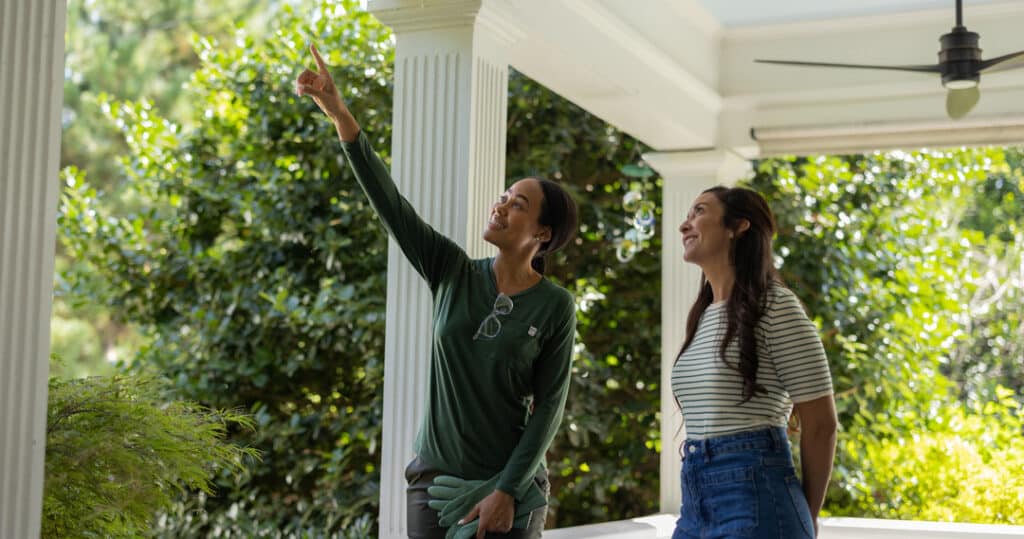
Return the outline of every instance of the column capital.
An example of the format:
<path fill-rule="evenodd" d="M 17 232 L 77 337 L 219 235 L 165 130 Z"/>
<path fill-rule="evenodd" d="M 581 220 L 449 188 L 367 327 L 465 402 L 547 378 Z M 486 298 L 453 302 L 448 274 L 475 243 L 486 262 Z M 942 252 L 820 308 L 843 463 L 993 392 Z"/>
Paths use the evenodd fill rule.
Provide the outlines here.
<path fill-rule="evenodd" d="M 667 180 L 694 178 L 705 179 L 713 178 L 717 182 L 727 185 L 732 185 L 739 179 L 748 175 L 752 171 L 750 161 L 733 150 L 716 148 L 707 150 L 660 152 L 651 152 L 643 154 L 642 158 L 647 163 Z"/>
<path fill-rule="evenodd" d="M 502 4 L 479 0 L 369 0 L 368 9 L 372 14 L 396 33 L 471 27 L 478 23 L 485 26 L 493 38 L 510 45 L 525 35 L 524 31 L 509 24 L 510 18 L 501 15 Z"/>
<path fill-rule="evenodd" d="M 472 26 L 482 5 L 482 0 L 369 0 L 367 8 L 382 23 L 390 27 L 397 33 L 408 31 L 430 30 L 457 27 Z"/>

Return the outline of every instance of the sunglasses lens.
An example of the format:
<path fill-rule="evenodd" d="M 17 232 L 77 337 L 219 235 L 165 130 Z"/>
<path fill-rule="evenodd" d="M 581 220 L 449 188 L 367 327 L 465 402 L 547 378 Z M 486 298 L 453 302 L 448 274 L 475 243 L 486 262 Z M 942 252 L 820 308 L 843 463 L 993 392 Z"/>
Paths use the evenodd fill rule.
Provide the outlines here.
<path fill-rule="evenodd" d="M 489 339 L 496 337 L 501 329 L 501 322 L 498 318 L 498 315 L 508 315 L 513 310 L 513 303 L 510 297 L 504 294 L 499 294 L 496 298 L 492 312 L 481 323 L 474 337 L 475 340 L 481 337 Z"/>
<path fill-rule="evenodd" d="M 488 316 L 483 322 L 480 327 L 480 334 L 488 338 L 494 338 L 499 332 L 501 328 L 501 322 L 494 316 Z"/>
<path fill-rule="evenodd" d="M 513 308 L 513 303 L 511 299 L 507 296 L 501 293 L 496 299 L 493 310 L 498 314 L 505 315 L 510 314 Z"/>

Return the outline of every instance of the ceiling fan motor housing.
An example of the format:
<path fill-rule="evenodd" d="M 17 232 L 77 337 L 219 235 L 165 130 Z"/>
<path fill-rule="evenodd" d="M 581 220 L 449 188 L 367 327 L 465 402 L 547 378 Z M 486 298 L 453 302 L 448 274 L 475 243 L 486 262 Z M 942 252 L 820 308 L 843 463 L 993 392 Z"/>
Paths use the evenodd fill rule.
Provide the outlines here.
<path fill-rule="evenodd" d="M 975 87 L 980 79 L 979 71 L 982 60 L 982 51 L 979 47 L 979 34 L 968 30 L 962 26 L 957 26 L 949 33 L 942 35 L 940 39 L 941 47 L 939 54 L 943 85 L 952 88 Z"/>

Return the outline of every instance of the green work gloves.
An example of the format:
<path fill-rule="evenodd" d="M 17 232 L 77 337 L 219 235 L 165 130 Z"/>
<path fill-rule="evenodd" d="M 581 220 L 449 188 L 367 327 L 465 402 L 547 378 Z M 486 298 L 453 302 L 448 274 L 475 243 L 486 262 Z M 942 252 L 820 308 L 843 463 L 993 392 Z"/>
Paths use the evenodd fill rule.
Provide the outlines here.
<path fill-rule="evenodd" d="M 458 520 L 468 515 L 475 506 L 494 491 L 501 473 L 488 480 L 467 480 L 447 475 L 438 476 L 433 480 L 434 485 L 427 489 L 431 499 L 427 506 L 439 512 L 439 525 L 448 529 L 445 539 L 471 539 L 476 533 L 480 519 L 460 525 Z M 522 500 L 516 500 L 513 528 L 524 528 L 529 525 L 531 512 L 547 503 L 545 496 L 536 485 L 532 485 Z"/>

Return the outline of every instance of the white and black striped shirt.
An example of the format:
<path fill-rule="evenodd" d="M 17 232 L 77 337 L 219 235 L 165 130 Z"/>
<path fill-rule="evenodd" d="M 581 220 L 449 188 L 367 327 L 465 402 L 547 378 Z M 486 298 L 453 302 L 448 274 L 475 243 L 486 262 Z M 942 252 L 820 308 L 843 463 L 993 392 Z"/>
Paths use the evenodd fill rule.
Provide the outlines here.
<path fill-rule="evenodd" d="M 756 393 L 748 402 L 743 402 L 743 377 L 734 367 L 739 363 L 738 337 L 726 349 L 727 366 L 722 360 L 719 348 L 727 327 L 725 302 L 709 305 L 702 315 L 693 340 L 687 350 L 681 354 L 673 367 L 671 380 L 673 392 L 682 408 L 687 438 L 708 438 L 771 426 L 785 426 L 792 409 L 792 403 L 804 402 L 832 394 L 833 390 L 827 359 L 816 329 L 792 291 L 775 284 L 768 291 L 766 305 L 755 332 L 759 363 L 756 382 L 767 390 Z"/>

